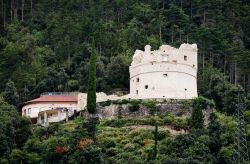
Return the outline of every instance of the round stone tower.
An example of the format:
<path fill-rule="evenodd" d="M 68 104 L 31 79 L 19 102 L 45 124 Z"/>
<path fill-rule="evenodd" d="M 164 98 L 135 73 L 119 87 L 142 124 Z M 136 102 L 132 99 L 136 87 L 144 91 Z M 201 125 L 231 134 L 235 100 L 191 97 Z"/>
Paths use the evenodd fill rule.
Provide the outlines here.
<path fill-rule="evenodd" d="M 130 94 L 131 98 L 140 99 L 160 98 L 173 99 L 191 99 L 197 96 L 197 44 L 183 44 L 177 49 L 168 45 L 162 45 L 159 50 L 151 51 L 151 46 L 147 45 L 145 47 L 145 51 L 136 50 L 130 68 Z"/>

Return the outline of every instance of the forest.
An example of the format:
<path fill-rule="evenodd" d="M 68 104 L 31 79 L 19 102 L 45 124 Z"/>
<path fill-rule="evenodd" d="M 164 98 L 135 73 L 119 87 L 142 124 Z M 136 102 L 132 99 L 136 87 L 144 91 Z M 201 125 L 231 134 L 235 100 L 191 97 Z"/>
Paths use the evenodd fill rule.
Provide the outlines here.
<path fill-rule="evenodd" d="M 0 0 L 0 159 L 0 163 L 53 163 L 57 162 L 62 163 L 126 163 L 126 158 L 136 163 L 232 163 L 233 141 L 235 122 L 234 114 L 237 101 L 237 94 L 242 93 L 247 107 L 245 114 L 247 126 L 247 140 L 249 146 L 250 138 L 250 13 L 250 1 L 246 0 L 41 0 Z M 146 44 L 150 44 L 154 50 L 163 44 L 168 44 L 178 48 L 182 43 L 196 43 L 198 47 L 198 93 L 213 102 L 216 110 L 208 126 L 203 125 L 196 127 L 192 121 L 184 120 L 183 126 L 190 128 L 190 133 L 173 138 L 164 131 L 159 139 L 159 153 L 157 157 L 152 156 L 152 148 L 154 137 L 149 131 L 144 130 L 127 135 L 120 129 L 132 120 L 117 119 L 112 122 L 103 119 L 97 127 L 102 130 L 98 133 L 99 145 L 93 144 L 91 139 L 88 139 L 86 129 L 80 125 L 87 121 L 82 118 L 78 118 L 70 123 L 53 125 L 46 128 L 32 126 L 28 118 L 21 117 L 17 110 L 23 102 L 37 97 L 44 92 L 71 92 L 76 91 L 87 92 L 91 52 L 94 39 L 96 54 L 96 90 L 110 93 L 115 89 L 129 90 L 129 67 L 135 49 L 143 49 Z M 174 124 L 177 118 L 168 115 L 159 117 L 159 124 Z M 145 118 L 143 124 L 152 125 L 151 118 Z M 113 133 L 121 134 L 120 138 Z"/>

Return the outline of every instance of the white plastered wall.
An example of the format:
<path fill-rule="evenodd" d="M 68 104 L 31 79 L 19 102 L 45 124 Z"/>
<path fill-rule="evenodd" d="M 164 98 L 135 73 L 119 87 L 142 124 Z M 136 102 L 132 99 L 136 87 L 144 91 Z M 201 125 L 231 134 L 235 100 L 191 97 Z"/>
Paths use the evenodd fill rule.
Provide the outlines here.
<path fill-rule="evenodd" d="M 144 51 L 136 50 L 135 55 L 134 53 L 133 61 L 130 67 L 130 97 L 135 99 L 160 98 L 183 99 L 191 99 L 197 96 L 197 44 L 182 44 L 179 49 L 174 48 L 170 46 L 166 45 L 161 46 L 159 50 L 153 51 L 150 50 L 150 46 L 146 46 Z"/>

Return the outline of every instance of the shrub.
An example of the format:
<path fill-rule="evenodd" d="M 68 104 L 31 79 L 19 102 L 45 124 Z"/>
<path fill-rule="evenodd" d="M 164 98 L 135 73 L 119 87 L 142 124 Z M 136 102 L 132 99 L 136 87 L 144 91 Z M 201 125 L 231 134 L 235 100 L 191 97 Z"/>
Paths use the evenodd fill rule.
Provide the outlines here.
<path fill-rule="evenodd" d="M 167 113 L 165 117 L 163 118 L 163 122 L 168 125 L 170 125 L 174 123 L 175 119 L 173 114 L 171 113 Z"/>
<path fill-rule="evenodd" d="M 103 126 L 118 127 L 122 127 L 126 124 L 126 120 L 122 119 L 113 119 L 109 120 L 105 120 L 107 121 L 103 122 Z"/>
<path fill-rule="evenodd" d="M 106 151 L 106 155 L 109 156 L 114 156 L 120 152 L 121 151 L 117 148 L 113 147 L 109 148 L 107 148 Z"/>
<path fill-rule="evenodd" d="M 143 102 L 143 106 L 144 106 L 150 110 L 150 114 L 154 114 L 155 113 L 157 109 L 156 102 L 151 100 Z"/>
<path fill-rule="evenodd" d="M 111 104 L 111 100 L 106 100 L 108 101 L 100 102 L 99 101 L 99 105 L 103 107 L 110 106 Z"/>
<path fill-rule="evenodd" d="M 115 100 L 114 99 L 113 104 L 121 105 L 130 103 L 129 102 L 129 100 L 125 99 L 120 99 L 122 100 Z"/>
<path fill-rule="evenodd" d="M 104 144 L 105 148 L 115 147 L 116 146 L 116 142 L 112 139 L 107 139 L 109 140 L 105 140 L 103 144 Z"/>
<path fill-rule="evenodd" d="M 130 104 L 129 108 L 130 112 L 134 112 L 138 111 L 140 107 L 140 103 L 142 103 L 138 100 L 132 100 L 131 102 L 130 100 Z"/>
<path fill-rule="evenodd" d="M 162 140 L 166 138 L 167 136 L 171 136 L 170 135 L 168 131 L 164 131 L 160 130 L 162 131 L 158 131 L 157 138 L 158 140 Z"/>
<path fill-rule="evenodd" d="M 128 144 L 124 145 L 124 149 L 127 151 L 134 151 L 135 149 L 135 145 L 132 143 L 126 143 Z"/>

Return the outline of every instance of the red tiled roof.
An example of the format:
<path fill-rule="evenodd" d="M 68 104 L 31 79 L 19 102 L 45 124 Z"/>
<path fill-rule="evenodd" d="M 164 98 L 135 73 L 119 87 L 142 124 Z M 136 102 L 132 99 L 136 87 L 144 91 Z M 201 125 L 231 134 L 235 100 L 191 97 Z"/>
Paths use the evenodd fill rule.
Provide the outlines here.
<path fill-rule="evenodd" d="M 47 95 L 44 95 L 40 97 L 29 101 L 25 102 L 26 104 L 29 103 L 44 102 L 77 102 L 77 96 L 64 96 L 66 95 L 62 96 L 63 95 L 57 96 L 59 95 L 54 96 L 50 95 L 51 96 Z"/>

